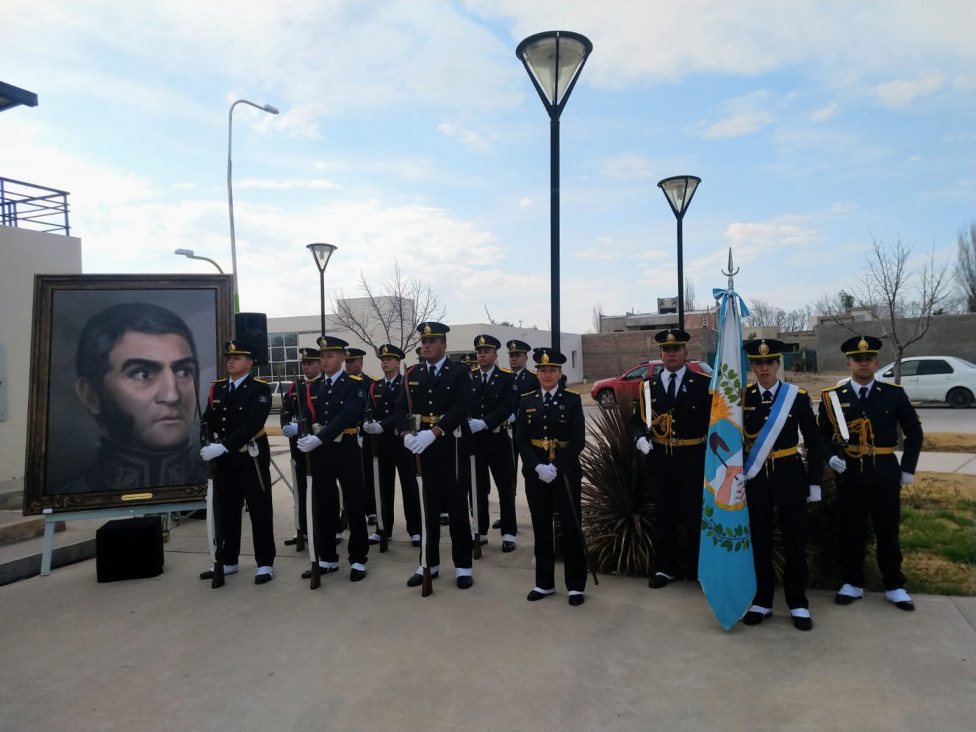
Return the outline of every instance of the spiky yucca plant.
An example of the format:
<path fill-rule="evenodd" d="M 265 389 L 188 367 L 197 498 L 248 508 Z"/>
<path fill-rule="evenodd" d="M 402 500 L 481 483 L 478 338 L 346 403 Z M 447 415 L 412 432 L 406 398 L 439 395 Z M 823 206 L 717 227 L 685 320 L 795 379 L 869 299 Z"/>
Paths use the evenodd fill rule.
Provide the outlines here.
<path fill-rule="evenodd" d="M 589 438 L 581 459 L 583 473 L 582 496 L 582 523 L 592 564 L 600 570 L 620 574 L 648 576 L 654 567 L 652 528 L 652 506 L 648 494 L 642 456 L 636 447 L 630 428 L 633 406 L 630 400 L 618 394 L 617 404 L 609 408 L 600 407 L 599 413 L 587 429 Z"/>

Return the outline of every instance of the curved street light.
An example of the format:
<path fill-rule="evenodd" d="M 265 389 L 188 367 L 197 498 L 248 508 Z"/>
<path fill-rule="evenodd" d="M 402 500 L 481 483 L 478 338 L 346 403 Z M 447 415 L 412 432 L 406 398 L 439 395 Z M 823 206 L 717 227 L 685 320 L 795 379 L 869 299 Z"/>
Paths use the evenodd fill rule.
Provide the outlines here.
<path fill-rule="evenodd" d="M 679 328 L 684 330 L 684 297 L 682 225 L 683 217 L 701 180 L 698 176 L 674 176 L 662 180 L 657 184 L 664 192 L 669 204 L 677 219 L 677 248 L 678 306 Z"/>
<path fill-rule="evenodd" d="M 185 256 L 190 259 L 195 259 L 209 262 L 222 274 L 224 274 L 223 270 L 217 262 L 210 258 L 198 255 L 195 255 L 194 250 L 181 248 L 175 250 L 173 254 Z"/>
<path fill-rule="evenodd" d="M 232 185 L 232 159 L 231 155 L 232 145 L 232 124 L 234 108 L 239 104 L 246 104 L 271 114 L 275 115 L 279 114 L 279 110 L 270 104 L 260 105 L 244 99 L 240 99 L 232 103 L 229 110 L 228 133 L 227 180 L 230 225 L 233 285 L 234 313 L 240 312 L 235 233 Z"/>
<path fill-rule="evenodd" d="M 550 31 L 532 35 L 521 42 L 516 49 L 517 56 L 521 60 L 550 116 L 551 144 L 550 168 L 551 176 L 550 206 L 551 262 L 551 312 L 552 348 L 559 351 L 561 326 L 559 308 L 559 247 L 560 243 L 559 214 L 559 119 L 587 59 L 592 50 L 592 43 L 582 34 L 564 31 Z"/>
<path fill-rule="evenodd" d="M 328 243 L 317 242 L 306 245 L 309 250 L 313 255 L 320 274 L 321 331 L 321 335 L 325 335 L 325 303 L 324 280 L 324 273 L 330 258 L 337 248 L 336 246 Z"/>

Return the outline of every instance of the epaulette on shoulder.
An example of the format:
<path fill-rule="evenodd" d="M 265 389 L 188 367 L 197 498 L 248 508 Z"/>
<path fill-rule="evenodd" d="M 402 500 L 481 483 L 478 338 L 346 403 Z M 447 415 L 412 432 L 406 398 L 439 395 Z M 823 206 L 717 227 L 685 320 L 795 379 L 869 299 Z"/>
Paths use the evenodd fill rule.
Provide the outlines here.
<path fill-rule="evenodd" d="M 254 378 L 254 381 L 257 383 L 266 384 L 269 383 L 265 380 L 258 378 Z"/>
<path fill-rule="evenodd" d="M 512 373 L 512 371 L 510 369 L 502 367 L 499 367 L 499 370 L 504 373 Z"/>
<path fill-rule="evenodd" d="M 360 376 L 349 374 L 350 378 L 356 381 L 363 381 L 363 378 Z"/>
<path fill-rule="evenodd" d="M 807 394 L 807 390 L 802 388 L 798 388 L 798 393 L 801 394 Z"/>
<path fill-rule="evenodd" d="M 575 390 L 566 388 L 563 392 L 576 395 L 578 395 L 581 393 Z"/>
<path fill-rule="evenodd" d="M 899 388 L 903 388 L 903 386 L 904 385 L 887 382 L 875 382 L 875 385 L 881 384 L 885 384 L 887 386 L 895 387 Z"/>
<path fill-rule="evenodd" d="M 228 381 L 227 377 L 222 379 L 218 379 L 213 381 L 214 384 L 221 383 Z"/>
<path fill-rule="evenodd" d="M 537 371 L 530 369 L 529 368 L 528 372 L 534 375 L 537 375 Z"/>
<path fill-rule="evenodd" d="M 845 384 L 840 384 L 823 389 L 822 392 L 834 391 L 835 390 L 842 386 L 846 386 L 847 382 L 843 383 Z"/>
<path fill-rule="evenodd" d="M 539 393 L 538 389 L 527 392 L 523 393 L 520 395 L 523 397 L 531 396 Z"/>

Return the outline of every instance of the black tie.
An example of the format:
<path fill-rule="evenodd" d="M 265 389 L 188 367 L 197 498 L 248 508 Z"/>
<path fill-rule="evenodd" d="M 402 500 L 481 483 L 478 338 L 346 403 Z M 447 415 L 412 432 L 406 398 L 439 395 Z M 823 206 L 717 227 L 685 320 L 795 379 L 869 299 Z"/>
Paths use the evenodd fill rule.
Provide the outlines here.
<path fill-rule="evenodd" d="M 862 408 L 866 407 L 868 395 L 868 388 L 864 386 L 859 388 L 859 397 L 861 404 Z"/>
<path fill-rule="evenodd" d="M 667 396 L 670 402 L 674 402 L 676 394 L 676 373 L 671 373 L 669 379 L 669 383 L 667 389 Z"/>
<path fill-rule="evenodd" d="M 772 403 L 772 394 L 770 390 L 764 390 L 762 397 L 763 404 L 768 404 Z"/>
<path fill-rule="evenodd" d="M 332 385 L 332 381 L 331 377 L 327 377 L 325 381 L 325 385 L 327 390 L 331 389 Z"/>
<path fill-rule="evenodd" d="M 544 405 L 547 409 L 550 405 L 552 396 L 551 393 L 547 392 L 546 393 L 544 399 Z"/>
<path fill-rule="evenodd" d="M 232 380 L 229 385 L 228 390 L 227 392 L 228 396 L 234 392 L 235 390 L 235 384 Z"/>

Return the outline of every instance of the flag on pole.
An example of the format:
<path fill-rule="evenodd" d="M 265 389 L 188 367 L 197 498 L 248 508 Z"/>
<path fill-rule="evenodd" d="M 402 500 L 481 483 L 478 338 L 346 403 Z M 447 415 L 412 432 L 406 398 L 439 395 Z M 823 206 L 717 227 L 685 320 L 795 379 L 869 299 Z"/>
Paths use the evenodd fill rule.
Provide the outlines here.
<path fill-rule="evenodd" d="M 741 618 L 751 605 L 757 590 L 748 509 L 746 505 L 743 466 L 742 408 L 747 364 L 742 344 L 740 316 L 748 315 L 748 309 L 733 289 L 730 274 L 728 290 L 712 290 L 720 305 L 719 338 L 711 384 L 712 403 L 706 449 L 700 546 L 699 578 L 711 609 L 723 627 L 728 630 Z"/>

